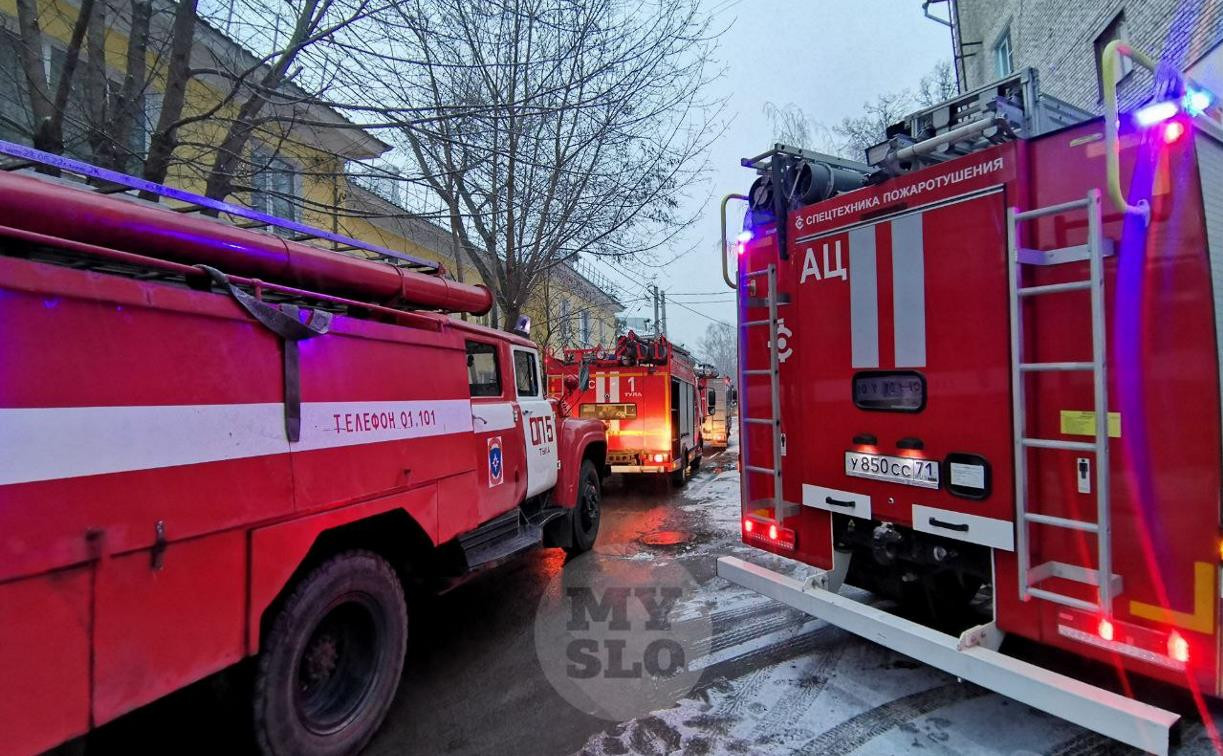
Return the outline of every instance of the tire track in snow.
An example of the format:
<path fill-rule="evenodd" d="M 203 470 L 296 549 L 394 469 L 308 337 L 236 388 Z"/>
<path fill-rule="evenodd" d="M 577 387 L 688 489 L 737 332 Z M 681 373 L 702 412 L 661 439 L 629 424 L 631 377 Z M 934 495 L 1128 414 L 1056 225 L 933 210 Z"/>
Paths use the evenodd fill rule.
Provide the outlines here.
<path fill-rule="evenodd" d="M 828 653 L 818 659 L 814 667 L 807 672 L 808 676 L 794 694 L 784 697 L 781 702 L 770 710 L 767 715 L 758 721 L 753 729 L 753 736 L 762 739 L 780 738 L 784 743 L 796 732 L 795 724 L 802 721 L 805 714 L 816 701 L 827 685 L 844 655 L 846 644 L 837 642 Z"/>
<path fill-rule="evenodd" d="M 917 718 L 953 704 L 991 694 L 986 690 L 971 684 L 952 682 L 898 698 L 855 716 L 831 728 L 803 745 L 799 752 L 808 754 L 849 753 L 875 738 Z"/>

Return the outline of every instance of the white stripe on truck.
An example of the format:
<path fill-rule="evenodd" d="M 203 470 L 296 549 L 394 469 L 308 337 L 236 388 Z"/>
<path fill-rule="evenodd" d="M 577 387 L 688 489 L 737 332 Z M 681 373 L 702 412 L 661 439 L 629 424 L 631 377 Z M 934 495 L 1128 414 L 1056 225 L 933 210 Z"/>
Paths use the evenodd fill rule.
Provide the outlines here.
<path fill-rule="evenodd" d="M 463 400 L 340 402 L 302 403 L 301 441 L 291 445 L 286 441 L 282 403 L 48 408 L 0 408 L 0 485 L 5 485 L 247 458 L 301 451 L 402 440 L 473 431 L 471 401 Z"/>
<path fill-rule="evenodd" d="M 850 312 L 852 368 L 877 368 L 879 364 L 879 333 L 878 282 L 876 254 L 875 225 L 852 229 L 848 234 L 849 258 Z"/>
<path fill-rule="evenodd" d="M 891 222 L 894 341 L 895 367 L 924 367 L 926 363 L 926 342 L 924 260 L 922 225 L 923 213 L 917 213 L 897 218 Z"/>

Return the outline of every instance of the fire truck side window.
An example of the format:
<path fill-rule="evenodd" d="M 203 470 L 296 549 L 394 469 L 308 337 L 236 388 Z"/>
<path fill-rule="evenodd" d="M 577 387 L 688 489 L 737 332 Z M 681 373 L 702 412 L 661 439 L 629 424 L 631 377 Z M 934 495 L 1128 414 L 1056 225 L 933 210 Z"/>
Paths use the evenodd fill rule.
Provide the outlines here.
<path fill-rule="evenodd" d="M 529 352 L 523 351 L 515 351 L 514 356 L 517 391 L 519 396 L 539 396 L 539 389 L 535 355 Z"/>
<path fill-rule="evenodd" d="M 713 389 L 708 392 L 708 411 L 712 413 L 716 411 L 716 393 Z"/>
<path fill-rule="evenodd" d="M 496 346 L 492 344 L 469 341 L 466 344 L 468 376 L 471 396 L 478 397 L 500 396 L 502 392 Z"/>

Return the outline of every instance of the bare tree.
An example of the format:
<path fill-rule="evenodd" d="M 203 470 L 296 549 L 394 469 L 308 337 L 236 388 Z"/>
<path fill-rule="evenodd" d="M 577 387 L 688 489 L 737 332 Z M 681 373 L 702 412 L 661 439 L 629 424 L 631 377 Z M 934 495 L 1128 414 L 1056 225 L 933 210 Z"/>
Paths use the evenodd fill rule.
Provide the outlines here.
<path fill-rule="evenodd" d="M 730 325 L 725 323 L 712 323 L 707 326 L 706 331 L 699 344 L 699 351 L 704 361 L 714 366 L 721 375 L 729 376 L 733 380 L 737 380 L 737 341 L 734 328 Z"/>
<path fill-rule="evenodd" d="M 837 139 L 836 147 L 839 153 L 856 160 L 864 160 L 867 148 L 884 140 L 887 127 L 899 121 L 913 109 L 913 97 L 910 91 L 906 89 L 894 92 L 879 94 L 874 100 L 864 103 L 862 113 L 857 116 L 844 118 L 830 128 Z"/>
<path fill-rule="evenodd" d="M 916 96 L 917 103 L 923 107 L 931 106 L 955 97 L 958 92 L 958 85 L 953 67 L 950 60 L 942 60 L 929 72 L 923 76 L 918 85 Z"/>
<path fill-rule="evenodd" d="M 45 48 L 38 0 L 16 0 L 20 41 L 19 56 L 29 94 L 33 126 L 32 142 L 37 149 L 59 154 L 64 150 L 64 118 L 80 53 L 93 11 L 94 0 L 83 0 L 75 18 L 70 22 L 71 34 L 65 53 L 64 62 L 56 76 L 52 76 L 53 66 L 46 65 L 43 57 Z"/>
<path fill-rule="evenodd" d="M 861 114 L 843 118 L 840 122 L 827 126 L 811 117 L 797 105 L 789 103 L 781 107 L 771 102 L 765 104 L 764 113 L 773 130 L 775 140 L 789 145 L 812 148 L 855 160 L 863 160 L 867 148 L 882 141 L 887 127 L 897 122 L 917 108 L 929 106 L 953 97 L 957 92 L 954 72 L 949 61 L 940 61 L 933 69 L 921 78 L 916 93 L 907 88 L 879 94 L 874 99 L 863 103 Z"/>
<path fill-rule="evenodd" d="M 680 199 L 704 169 L 703 152 L 711 136 L 717 108 L 702 101 L 713 37 L 697 0 L 646 6 L 625 0 L 418 0 L 401 4 L 385 38 L 407 40 L 411 46 L 393 57 L 375 78 L 402 97 L 401 114 L 429 113 L 404 123 L 400 135 L 422 178 L 441 200 L 462 253 L 494 291 L 504 325 L 512 328 L 531 293 L 553 268 L 582 253 L 619 259 L 648 254 L 670 241 L 691 219 L 680 215 Z M 418 65 L 397 65 L 412 56 Z"/>

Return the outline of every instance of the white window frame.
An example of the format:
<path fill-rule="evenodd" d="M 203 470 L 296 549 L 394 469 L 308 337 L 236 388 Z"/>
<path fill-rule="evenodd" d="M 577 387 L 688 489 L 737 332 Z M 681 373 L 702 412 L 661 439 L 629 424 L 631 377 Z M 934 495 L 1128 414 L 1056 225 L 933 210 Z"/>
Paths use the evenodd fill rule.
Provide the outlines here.
<path fill-rule="evenodd" d="M 255 169 L 252 173 L 252 189 L 251 204 L 253 208 L 260 212 L 294 221 L 301 221 L 302 209 L 297 202 L 289 202 L 292 213 L 288 216 L 274 212 L 270 204 L 275 200 L 274 193 L 266 184 L 261 185 L 261 181 L 274 172 L 273 166 L 279 163 L 285 166 L 291 180 L 290 196 L 296 200 L 301 200 L 303 189 L 300 162 L 259 142 L 251 148 L 251 162 Z M 267 202 L 257 204 L 257 198 L 261 195 L 268 198 Z M 275 233 L 291 233 L 283 229 L 274 228 Z"/>
<path fill-rule="evenodd" d="M 996 78 L 1000 79 L 1010 75 L 1015 71 L 1013 42 L 1011 34 L 1011 25 L 1008 23 L 996 40 L 993 46 L 993 55 Z"/>
<path fill-rule="evenodd" d="M 1114 39 L 1124 42 L 1129 42 L 1129 36 L 1127 30 L 1128 23 L 1123 9 L 1119 9 L 1100 29 L 1098 33 L 1093 37 L 1092 49 L 1096 67 L 1098 90 L 1098 99 L 1102 101 L 1104 88 L 1102 61 L 1100 57 L 1105 46 Z M 1119 84 L 1133 72 L 1133 61 L 1129 56 L 1119 55 L 1120 60 L 1116 70 L 1116 80 L 1113 84 Z M 1104 35 L 1116 23 L 1116 35 L 1106 40 L 1102 39 Z"/>

